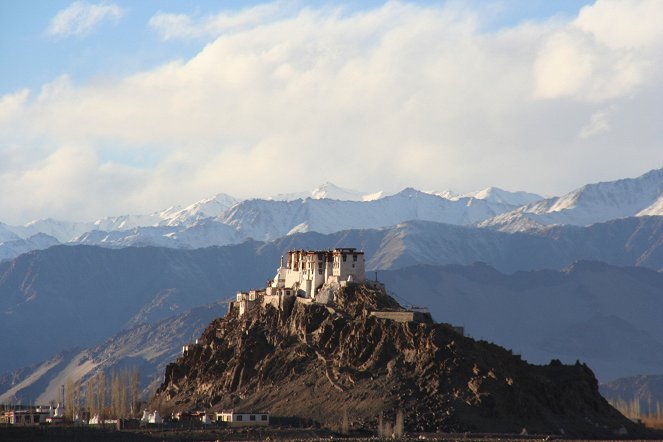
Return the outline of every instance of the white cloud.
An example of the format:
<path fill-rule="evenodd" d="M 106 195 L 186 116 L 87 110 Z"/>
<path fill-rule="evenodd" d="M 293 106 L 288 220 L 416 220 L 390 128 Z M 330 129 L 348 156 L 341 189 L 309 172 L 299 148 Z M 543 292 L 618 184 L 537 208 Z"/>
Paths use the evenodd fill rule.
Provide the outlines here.
<path fill-rule="evenodd" d="M 586 101 L 599 102 L 629 95 L 655 77 L 663 41 L 663 6 L 659 0 L 624 1 L 620 0 L 599 0 L 594 4 L 583 8 L 577 18 L 554 32 L 547 40 L 538 53 L 535 65 L 536 81 L 535 96 L 546 99 L 565 97 Z"/>
<path fill-rule="evenodd" d="M 23 89 L 14 93 L 8 94 L 0 97 L 0 124 L 2 123 L 18 117 L 28 99 L 30 92 L 28 89 Z"/>
<path fill-rule="evenodd" d="M 73 3 L 66 8 L 59 11 L 52 19 L 47 29 L 49 35 L 62 37 L 71 36 L 82 36 L 89 33 L 104 20 L 118 20 L 123 14 L 123 10 L 115 4 L 108 4 L 104 3 L 96 4 L 92 4 L 80 1 Z"/>
<path fill-rule="evenodd" d="M 663 39 L 663 27 L 661 23 L 663 19 L 663 6 L 659 0 L 604 0 L 582 9 L 575 23 L 577 27 L 590 34 L 599 42 L 613 48 L 623 49 L 646 48 L 656 48 Z"/>
<path fill-rule="evenodd" d="M 294 5 L 285 1 L 259 5 L 235 12 L 224 12 L 199 18 L 195 18 L 185 14 L 165 13 L 159 12 L 149 19 L 149 25 L 160 35 L 163 40 L 205 38 L 215 37 L 228 32 L 235 32 L 288 16 L 294 11 Z"/>
<path fill-rule="evenodd" d="M 663 164 L 663 128 L 640 116 L 661 115 L 663 98 L 663 44 L 655 31 L 631 37 L 639 43 L 622 46 L 606 41 L 599 25 L 606 15 L 592 13 L 613 4 L 629 9 L 627 4 L 599 1 L 577 18 L 525 24 L 495 31 L 482 30 L 482 9 L 463 10 L 461 6 L 420 6 L 393 1 L 377 8 L 351 13 L 309 8 L 275 18 L 252 8 L 237 13 L 224 24 L 194 33 L 200 19 L 185 17 L 162 36 L 169 38 L 213 36 L 196 56 L 121 78 L 100 78 L 78 85 L 63 75 L 30 95 L 23 91 L 0 98 L 0 114 L 12 116 L 0 122 L 2 137 L 0 179 L 3 221 L 40 216 L 88 217 L 155 210 L 222 192 L 248 197 L 306 189 L 328 180 L 349 188 L 394 191 L 406 186 L 430 189 L 453 188 L 463 192 L 493 185 L 555 195 L 586 182 L 632 176 Z M 643 9 L 642 24 L 657 20 L 656 10 Z M 611 20 L 633 20 L 631 11 L 609 16 Z M 592 137 L 609 129 L 611 137 Z M 49 200 L 67 202 L 61 209 Z M 149 158 L 144 164 L 134 158 Z"/>
<path fill-rule="evenodd" d="M 610 116 L 614 113 L 614 109 L 608 109 L 596 112 L 592 114 L 589 122 L 580 129 L 579 136 L 581 138 L 586 139 L 598 134 L 609 131 L 610 127 Z"/>

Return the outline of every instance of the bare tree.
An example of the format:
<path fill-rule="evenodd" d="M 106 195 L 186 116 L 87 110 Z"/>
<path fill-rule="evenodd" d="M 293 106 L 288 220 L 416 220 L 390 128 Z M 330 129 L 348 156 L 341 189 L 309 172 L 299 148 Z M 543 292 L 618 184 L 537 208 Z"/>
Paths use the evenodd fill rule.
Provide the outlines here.
<path fill-rule="evenodd" d="M 64 406 L 65 417 L 69 419 L 69 420 L 73 420 L 74 406 L 74 383 L 70 376 L 65 380 L 65 394 L 64 403 L 61 405 Z"/>
<path fill-rule="evenodd" d="M 404 436 L 404 417 L 403 412 L 400 408 L 397 412 L 396 419 L 394 427 L 394 436 L 398 438 L 400 438 Z"/>
<path fill-rule="evenodd" d="M 85 390 L 86 396 L 85 403 L 89 413 L 91 417 L 96 413 L 95 390 L 95 377 L 90 377 L 86 384 Z"/>
<path fill-rule="evenodd" d="M 82 401 L 81 394 L 81 380 L 79 379 L 75 382 L 74 389 L 75 393 L 74 394 L 74 407 L 73 414 L 74 416 L 78 416 L 80 419 L 81 401 Z"/>
<path fill-rule="evenodd" d="M 109 415 L 112 419 L 118 417 L 119 407 L 118 403 L 119 397 L 118 377 L 118 373 L 112 368 L 110 375 L 110 411 Z"/>
<path fill-rule="evenodd" d="M 130 383 L 131 381 L 130 391 L 130 395 L 131 405 L 130 409 L 134 417 L 137 416 L 140 411 L 140 404 L 141 400 L 140 395 L 140 373 L 138 367 L 134 367 L 131 371 L 131 376 Z"/>
<path fill-rule="evenodd" d="M 388 438 L 390 438 L 391 437 L 393 433 L 391 423 L 387 421 L 384 423 L 383 432 L 383 437 Z"/>
<path fill-rule="evenodd" d="M 128 414 L 128 410 L 129 394 L 128 395 L 129 387 L 129 377 L 127 369 L 123 369 L 119 375 L 119 416 L 117 417 L 126 418 Z"/>
<path fill-rule="evenodd" d="M 107 412 L 106 401 L 107 403 L 107 383 L 106 376 L 103 370 L 100 370 L 97 375 L 98 403 L 98 413 L 101 418 L 105 419 Z"/>

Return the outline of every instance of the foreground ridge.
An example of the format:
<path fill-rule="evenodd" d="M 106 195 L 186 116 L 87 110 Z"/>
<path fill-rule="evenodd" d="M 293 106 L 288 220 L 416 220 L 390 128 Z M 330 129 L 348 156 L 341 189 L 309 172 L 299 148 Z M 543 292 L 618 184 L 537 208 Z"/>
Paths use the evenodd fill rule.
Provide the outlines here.
<path fill-rule="evenodd" d="M 226 316 L 212 322 L 195 345 L 187 346 L 178 360 L 167 367 L 164 381 L 151 402 L 165 413 L 196 409 L 215 410 L 230 409 L 269 410 L 273 416 L 294 417 L 311 420 L 332 428 L 347 419 L 353 429 L 375 430 L 381 418 L 394 420 L 396 414 L 403 414 L 406 431 L 439 431 L 522 432 L 600 437 L 618 434 L 636 435 L 646 431 L 622 416 L 599 395 L 597 382 L 591 370 L 584 364 L 566 366 L 555 360 L 546 366 L 535 366 L 497 345 L 464 337 L 448 324 L 435 324 L 428 314 L 404 308 L 390 296 L 379 282 L 331 278 L 315 292 L 298 289 L 294 293 L 267 294 L 268 289 L 239 294 Z"/>

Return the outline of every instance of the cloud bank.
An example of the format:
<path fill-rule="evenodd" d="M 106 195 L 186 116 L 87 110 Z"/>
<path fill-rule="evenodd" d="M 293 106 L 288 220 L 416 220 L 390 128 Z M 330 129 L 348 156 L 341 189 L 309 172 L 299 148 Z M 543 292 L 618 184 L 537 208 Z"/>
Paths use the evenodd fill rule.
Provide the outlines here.
<path fill-rule="evenodd" d="M 224 192 L 242 197 L 261 196 L 309 188 L 328 180 L 349 188 L 395 191 L 407 186 L 429 189 L 475 190 L 490 185 L 557 195 L 590 181 L 636 175 L 663 165 L 662 132 L 657 116 L 662 115 L 663 21 L 663 8 L 657 0 L 627 1 L 598 1 L 570 19 L 555 18 L 495 30 L 482 27 L 484 11 L 461 6 L 423 6 L 393 1 L 371 10 L 349 12 L 343 9 L 300 8 L 284 13 L 271 4 L 214 16 L 197 17 L 160 12 L 148 24 L 162 39 L 201 38 L 206 44 L 193 58 L 172 62 L 122 78 L 102 78 L 76 85 L 65 75 L 34 91 L 21 90 L 0 98 L 0 155 L 8 160 L 0 165 L 1 204 L 5 223 L 47 216 L 84 219 L 123 213 L 142 213 Z M 60 26 L 81 33 L 88 25 Z"/>

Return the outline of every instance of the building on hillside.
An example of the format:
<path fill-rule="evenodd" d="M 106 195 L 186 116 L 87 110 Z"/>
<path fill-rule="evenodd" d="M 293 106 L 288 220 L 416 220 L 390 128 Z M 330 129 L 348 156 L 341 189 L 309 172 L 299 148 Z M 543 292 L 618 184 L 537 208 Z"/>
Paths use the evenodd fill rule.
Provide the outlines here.
<path fill-rule="evenodd" d="M 265 426 L 269 425 L 269 412 L 240 412 L 231 410 L 229 411 L 224 411 L 216 414 L 217 420 L 219 422 L 223 422 L 230 426 Z"/>
<path fill-rule="evenodd" d="M 286 310 L 295 302 L 295 298 L 303 302 L 309 302 L 315 299 L 318 292 L 325 284 L 335 284 L 344 285 L 354 282 L 363 282 L 365 278 L 365 266 L 364 253 L 354 248 L 336 248 L 332 250 L 293 250 L 281 257 L 281 262 L 274 279 L 268 282 L 266 288 L 259 290 L 251 290 L 247 292 L 237 292 L 235 301 L 230 304 L 238 309 L 240 317 L 251 309 L 271 305 L 280 310 Z M 183 354 L 189 349 L 184 346 Z"/>
<path fill-rule="evenodd" d="M 291 292 L 307 298 L 314 298 L 318 289 L 327 283 L 356 282 L 364 281 L 365 275 L 364 253 L 354 248 L 336 248 L 332 250 L 321 251 L 299 250 L 288 251 L 287 257 L 281 257 L 281 264 L 274 279 L 269 286 L 267 291 L 268 295 Z"/>

